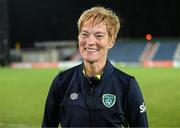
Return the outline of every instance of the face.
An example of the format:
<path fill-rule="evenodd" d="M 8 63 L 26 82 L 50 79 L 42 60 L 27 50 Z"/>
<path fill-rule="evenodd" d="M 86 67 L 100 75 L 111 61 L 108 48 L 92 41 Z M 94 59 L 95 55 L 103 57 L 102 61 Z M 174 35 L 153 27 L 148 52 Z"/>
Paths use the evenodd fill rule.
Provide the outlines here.
<path fill-rule="evenodd" d="M 101 23 L 94 26 L 92 26 L 91 21 L 90 19 L 89 21 L 85 22 L 82 27 L 78 37 L 79 49 L 81 55 L 84 61 L 91 62 L 99 62 L 106 61 L 107 57 L 108 50 L 112 47 L 114 43 L 108 35 L 107 29 L 105 24 Z"/>

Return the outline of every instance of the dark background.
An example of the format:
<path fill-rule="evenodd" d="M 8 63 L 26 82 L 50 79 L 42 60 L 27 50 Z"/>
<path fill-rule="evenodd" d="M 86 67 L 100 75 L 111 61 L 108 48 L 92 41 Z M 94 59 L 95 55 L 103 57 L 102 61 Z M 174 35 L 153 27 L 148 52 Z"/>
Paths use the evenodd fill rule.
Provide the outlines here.
<path fill-rule="evenodd" d="M 11 45 L 11 47 L 14 47 L 16 42 L 20 42 L 22 47 L 33 47 L 34 42 L 48 41 L 67 40 L 77 40 L 77 21 L 81 13 L 85 10 L 95 5 L 99 5 L 107 7 L 112 9 L 120 16 L 122 20 L 121 29 L 118 37 L 123 38 L 144 38 L 147 33 L 153 34 L 153 37 L 180 37 L 180 5 L 178 0 L 121 0 L 58 0 L 9 0 L 8 7 L 9 5 L 9 34 Z"/>

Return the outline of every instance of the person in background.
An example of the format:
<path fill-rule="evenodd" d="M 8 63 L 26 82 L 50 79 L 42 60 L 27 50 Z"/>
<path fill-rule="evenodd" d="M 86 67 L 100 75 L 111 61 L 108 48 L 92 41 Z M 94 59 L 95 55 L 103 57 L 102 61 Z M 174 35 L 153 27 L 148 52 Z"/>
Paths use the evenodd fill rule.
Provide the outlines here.
<path fill-rule="evenodd" d="M 46 101 L 44 115 L 42 123 L 42 127 L 57 127 L 61 124 L 61 127 L 123 127 L 127 126 L 132 127 L 148 127 L 148 123 L 145 104 L 139 85 L 135 78 L 121 71 L 113 66 L 107 57 L 109 49 L 113 48 L 120 26 L 120 21 L 117 15 L 110 9 L 103 7 L 93 7 L 83 12 L 78 21 L 78 31 L 79 29 L 78 41 L 79 51 L 81 55 L 83 60 L 82 64 L 71 68 L 58 74 L 54 79 L 50 88 Z"/>

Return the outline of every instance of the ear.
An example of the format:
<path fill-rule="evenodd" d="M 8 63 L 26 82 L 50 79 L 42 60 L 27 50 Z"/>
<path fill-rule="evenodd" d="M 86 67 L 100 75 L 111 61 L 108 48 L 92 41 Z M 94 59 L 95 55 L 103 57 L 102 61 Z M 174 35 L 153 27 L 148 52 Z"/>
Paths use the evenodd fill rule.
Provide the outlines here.
<path fill-rule="evenodd" d="M 114 42 L 114 40 L 110 40 L 109 43 L 109 49 L 113 47 L 114 45 L 115 40 Z"/>

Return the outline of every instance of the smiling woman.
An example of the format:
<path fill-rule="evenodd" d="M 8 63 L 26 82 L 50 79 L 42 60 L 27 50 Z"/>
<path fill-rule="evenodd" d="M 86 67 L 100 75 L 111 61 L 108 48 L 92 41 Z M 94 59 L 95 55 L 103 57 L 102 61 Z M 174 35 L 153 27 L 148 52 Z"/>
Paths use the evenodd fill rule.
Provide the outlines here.
<path fill-rule="evenodd" d="M 102 68 L 105 64 L 107 59 L 108 50 L 113 47 L 118 32 L 120 27 L 120 23 L 119 19 L 116 15 L 115 13 L 108 9 L 106 9 L 99 7 L 95 7 L 91 9 L 84 12 L 81 16 L 78 21 L 78 23 L 79 37 L 78 35 L 79 49 L 80 53 L 84 61 L 85 66 L 87 75 L 93 76 L 97 74 L 102 74 Z M 94 64 L 90 66 L 88 63 Z M 94 69 L 94 71 L 92 70 L 90 69 Z"/>
<path fill-rule="evenodd" d="M 120 27 L 120 23 L 119 19 L 113 11 L 109 9 L 102 7 L 92 7 L 92 8 L 82 13 L 78 21 L 79 36 L 78 37 L 79 50 L 83 60 L 82 64 L 79 65 L 65 71 L 57 75 L 53 81 L 48 94 L 46 102 L 44 115 L 42 125 L 42 127 L 58 127 L 59 123 L 63 127 L 120 127 L 124 126 L 137 127 L 147 127 L 148 125 L 144 100 L 142 95 L 138 84 L 135 78 L 119 70 L 113 66 L 110 62 L 107 57 L 109 49 L 113 47 L 115 41 Z"/>

